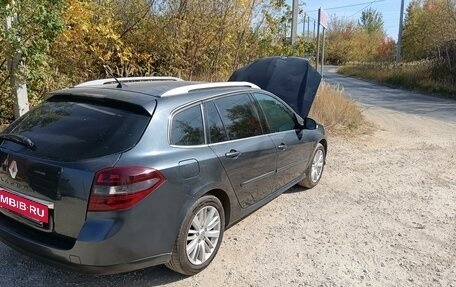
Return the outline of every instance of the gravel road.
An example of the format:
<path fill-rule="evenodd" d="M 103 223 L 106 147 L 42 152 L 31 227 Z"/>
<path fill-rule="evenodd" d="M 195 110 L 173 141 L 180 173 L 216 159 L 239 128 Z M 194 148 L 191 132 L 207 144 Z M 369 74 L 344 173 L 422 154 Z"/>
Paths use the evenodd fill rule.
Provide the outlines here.
<path fill-rule="evenodd" d="M 160 266 L 125 274 L 106 276 L 82 275 L 46 265 L 22 255 L 0 243 L 0 286 L 244 286 L 456 286 L 456 119 L 456 102 L 425 97 L 425 101 L 408 96 L 401 99 L 395 109 L 393 97 L 403 92 L 382 87 L 380 91 L 361 81 L 350 79 L 345 91 L 363 103 L 364 116 L 375 125 L 372 133 L 355 138 L 333 137 L 329 139 L 330 148 L 327 165 L 320 185 L 310 190 L 293 188 L 227 231 L 219 253 L 212 264 L 204 272 L 192 277 L 180 276 Z M 370 92 L 361 97 L 355 85 L 365 85 Z M 337 81 L 337 77 L 327 72 L 327 81 Z M 416 106 L 427 108 L 417 113 Z M 362 97 L 378 97 L 370 101 Z M 384 97 L 386 91 L 392 97 Z"/>
<path fill-rule="evenodd" d="M 394 89 L 370 82 L 354 79 L 336 73 L 336 66 L 325 66 L 324 73 L 324 80 L 328 83 L 344 87 L 346 94 L 351 98 L 364 105 L 369 106 L 381 107 L 410 114 L 418 115 L 422 115 L 442 120 L 456 122 L 456 100 L 438 98 L 414 92 L 398 89 Z"/>

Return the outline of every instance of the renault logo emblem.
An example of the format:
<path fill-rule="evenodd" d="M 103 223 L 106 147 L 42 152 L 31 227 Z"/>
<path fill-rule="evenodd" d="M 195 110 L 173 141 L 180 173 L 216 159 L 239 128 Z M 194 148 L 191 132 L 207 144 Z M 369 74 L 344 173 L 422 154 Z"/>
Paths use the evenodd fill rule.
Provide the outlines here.
<path fill-rule="evenodd" d="M 10 165 L 9 168 L 9 172 L 12 178 L 14 179 L 16 176 L 18 171 L 17 166 L 17 165 L 16 161 L 13 160 Z"/>

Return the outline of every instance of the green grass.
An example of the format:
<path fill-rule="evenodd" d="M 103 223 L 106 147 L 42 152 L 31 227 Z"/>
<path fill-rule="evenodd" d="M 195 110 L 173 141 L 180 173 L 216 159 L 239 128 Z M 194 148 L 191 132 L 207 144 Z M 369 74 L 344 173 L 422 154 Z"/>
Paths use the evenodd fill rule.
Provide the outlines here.
<path fill-rule="evenodd" d="M 338 69 L 338 72 L 344 75 L 365 79 L 387 84 L 396 87 L 419 91 L 445 97 L 456 99 L 456 83 L 451 83 L 451 78 L 445 81 L 443 78 L 436 79 L 437 77 L 432 73 L 433 69 L 429 61 L 422 61 L 418 62 L 406 63 L 399 66 L 392 64 L 384 64 L 380 63 L 370 64 L 365 64 L 345 66 Z"/>

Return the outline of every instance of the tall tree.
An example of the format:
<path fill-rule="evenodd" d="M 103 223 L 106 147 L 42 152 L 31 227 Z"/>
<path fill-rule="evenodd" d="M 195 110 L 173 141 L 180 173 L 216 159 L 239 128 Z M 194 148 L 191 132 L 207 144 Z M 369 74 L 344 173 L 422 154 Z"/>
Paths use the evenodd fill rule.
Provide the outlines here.
<path fill-rule="evenodd" d="M 361 12 L 363 13 L 362 14 L 360 20 L 359 18 L 358 24 L 370 34 L 375 33 L 384 33 L 384 22 L 382 14 L 374 9 L 370 8 L 369 8 Z"/>
<path fill-rule="evenodd" d="M 357 32 L 356 22 L 343 18 L 339 18 L 334 15 L 331 18 L 326 36 L 326 60 L 332 64 L 344 64 L 349 61 L 353 61 L 356 57 L 357 52 L 354 43 L 354 39 Z"/>
<path fill-rule="evenodd" d="M 427 34 L 431 31 L 427 31 L 429 27 L 427 26 L 424 20 L 424 12 L 423 5 L 422 1 L 418 0 L 412 0 L 409 4 L 406 10 L 406 13 L 402 39 L 402 52 L 404 59 L 409 60 L 413 60 L 422 59 L 426 57 L 426 52 L 429 48 L 427 44 Z"/>
<path fill-rule="evenodd" d="M 414 0 L 408 4 L 403 35 L 403 54 L 405 59 L 410 60 L 418 60 L 428 58 L 443 45 L 448 41 L 456 39 L 456 0 Z"/>
<path fill-rule="evenodd" d="M 0 42 L 2 47 L 0 51 L 0 92 L 13 95 L 4 100 L 0 106 L 0 113 L 12 117 L 10 106 L 15 104 L 16 108 L 16 116 L 20 115 L 20 110 L 18 107 L 16 95 L 12 91 L 24 86 L 25 80 L 30 80 L 34 85 L 39 83 L 40 79 L 44 76 L 42 67 L 46 66 L 48 59 L 47 55 L 50 45 L 61 31 L 62 23 L 60 16 L 64 0 L 39 1 L 33 0 L 22 0 L 18 1 L 6 0 L 0 0 L 0 19 L 7 19 L 7 25 L 0 25 Z M 32 102 L 36 100 L 36 93 L 29 93 L 29 98 Z M 11 86 L 3 85 L 10 79 Z M 28 102 L 26 97 L 25 101 Z"/>

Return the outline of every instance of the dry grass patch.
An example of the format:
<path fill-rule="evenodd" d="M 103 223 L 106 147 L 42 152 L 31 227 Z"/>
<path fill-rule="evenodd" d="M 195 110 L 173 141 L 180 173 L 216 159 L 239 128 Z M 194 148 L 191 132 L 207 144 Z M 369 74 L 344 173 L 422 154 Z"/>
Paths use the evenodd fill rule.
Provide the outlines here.
<path fill-rule="evenodd" d="M 399 87 L 411 90 L 415 90 L 429 93 L 445 97 L 456 99 L 456 81 L 454 77 L 448 76 L 437 75 L 445 72 L 430 61 L 418 61 L 416 62 L 403 63 L 400 65 L 389 63 L 371 63 L 339 67 L 338 72 L 345 75 L 374 81 L 391 85 L 395 87 Z"/>
<path fill-rule="evenodd" d="M 369 125 L 364 118 L 360 108 L 354 101 L 349 99 L 344 95 L 343 88 L 339 86 L 333 86 L 327 83 L 322 82 L 320 86 L 310 112 L 310 116 L 323 124 L 328 132 L 334 134 L 358 134 L 365 133 L 370 130 Z"/>

